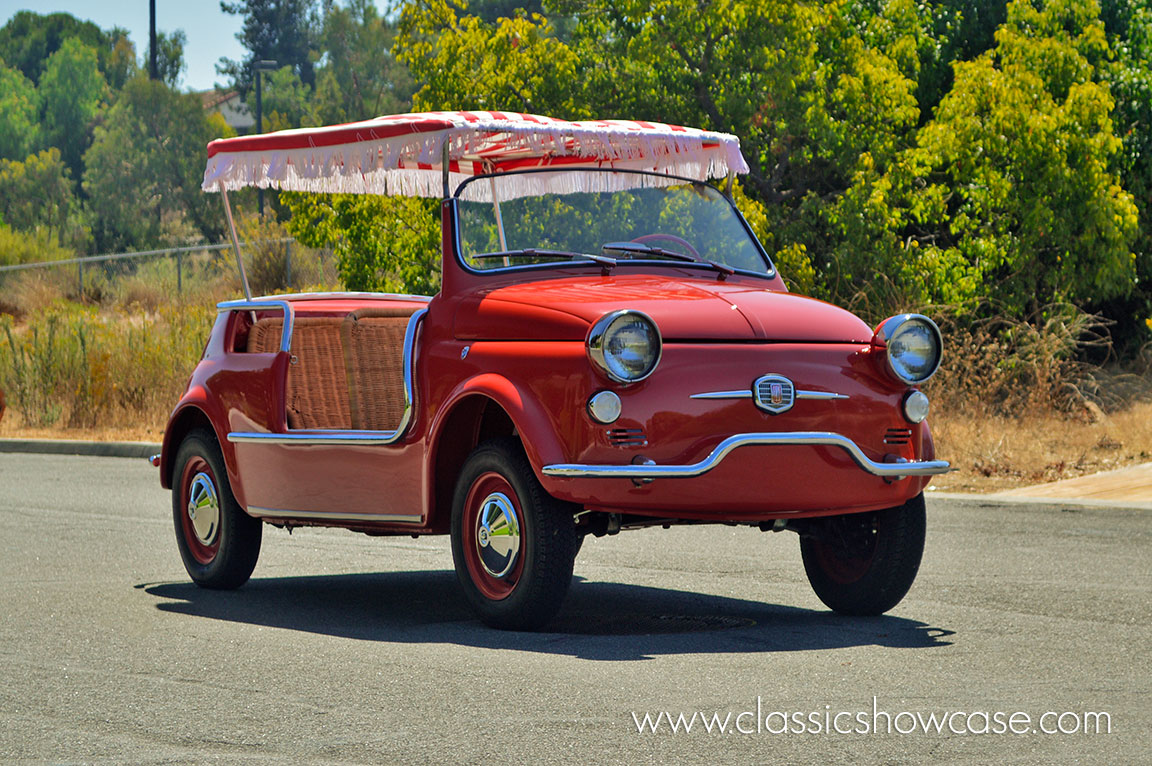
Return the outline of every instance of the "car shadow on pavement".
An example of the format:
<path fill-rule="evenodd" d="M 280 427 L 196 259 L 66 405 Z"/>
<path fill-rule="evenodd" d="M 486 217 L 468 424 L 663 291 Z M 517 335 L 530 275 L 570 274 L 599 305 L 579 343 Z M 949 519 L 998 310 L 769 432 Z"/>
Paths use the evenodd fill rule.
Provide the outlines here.
<path fill-rule="evenodd" d="M 577 577 L 559 616 L 540 633 L 521 633 L 493 630 L 480 623 L 461 596 L 453 571 L 421 571 L 254 579 L 238 591 L 211 591 L 187 582 L 144 584 L 136 587 L 159 600 L 154 606 L 164 612 L 363 640 L 402 643 L 453 643 L 469 646 L 541 652 L 602 661 L 639 660 L 656 656 L 701 653 L 744 653 L 831 649 L 871 645 L 904 648 L 946 647 L 951 631 L 901 617 L 846 618 L 827 612 L 685 591 L 615 583 L 589 582 Z"/>

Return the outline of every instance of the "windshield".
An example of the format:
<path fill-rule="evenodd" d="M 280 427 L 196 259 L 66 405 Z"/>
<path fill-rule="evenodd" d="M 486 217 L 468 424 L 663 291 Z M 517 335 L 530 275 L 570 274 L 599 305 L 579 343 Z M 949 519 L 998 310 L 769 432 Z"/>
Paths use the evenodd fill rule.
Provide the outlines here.
<path fill-rule="evenodd" d="M 727 272 L 737 270 L 770 276 L 773 268 L 733 207 L 721 193 L 708 185 L 650 174 L 622 171 L 573 170 L 538 173 L 512 173 L 472 178 L 457 190 L 461 254 L 467 265 L 479 271 L 591 260 L 607 268 L 627 267 L 630 263 L 661 261 L 691 264 Z M 593 191 L 569 191 L 574 188 L 597 189 Z"/>

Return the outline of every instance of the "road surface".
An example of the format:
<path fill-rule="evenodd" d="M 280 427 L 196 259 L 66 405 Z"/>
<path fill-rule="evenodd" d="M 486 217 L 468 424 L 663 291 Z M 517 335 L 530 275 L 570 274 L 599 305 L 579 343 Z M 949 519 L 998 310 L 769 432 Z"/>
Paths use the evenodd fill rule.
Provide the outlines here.
<path fill-rule="evenodd" d="M 0 463 L 0 763 L 656 763 L 1147 763 L 1152 729 L 1149 621 L 1152 616 L 1152 551 L 1147 510 L 929 499 L 929 539 L 921 574 L 908 597 L 886 617 L 850 620 L 827 613 L 806 584 L 794 536 L 725 526 L 634 532 L 585 542 L 569 599 L 549 633 L 519 634 L 489 630 L 472 617 L 456 588 L 447 538 L 370 538 L 336 530 L 266 530 L 261 560 L 249 585 L 232 593 L 201 591 L 188 582 L 174 544 L 168 494 L 158 487 L 156 471 L 140 459 L 4 454 Z M 946 715 L 943 731 L 925 733 L 919 722 Z"/>

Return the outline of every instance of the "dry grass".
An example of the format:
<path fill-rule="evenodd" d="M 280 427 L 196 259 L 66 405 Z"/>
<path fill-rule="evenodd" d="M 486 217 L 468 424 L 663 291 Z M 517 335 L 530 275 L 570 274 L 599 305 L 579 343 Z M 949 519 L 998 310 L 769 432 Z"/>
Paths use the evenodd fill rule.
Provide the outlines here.
<path fill-rule="evenodd" d="M 164 417 L 155 418 L 156 422 L 149 426 L 134 425 L 111 426 L 96 428 L 34 428 L 25 426 L 18 412 L 8 411 L 0 421 L 0 438 L 49 439 L 60 439 L 103 442 L 138 441 L 157 443 L 162 441 L 164 429 Z"/>
<path fill-rule="evenodd" d="M 941 490 L 972 492 L 989 492 L 1070 478 L 1152 461 L 1152 403 L 1144 402 L 1108 415 L 1099 414 L 1093 419 L 1050 411 L 1027 415 L 1017 419 L 946 413 L 936 415 L 932 421 L 938 456 L 951 462 L 957 471 L 933 479 L 933 486 Z"/>

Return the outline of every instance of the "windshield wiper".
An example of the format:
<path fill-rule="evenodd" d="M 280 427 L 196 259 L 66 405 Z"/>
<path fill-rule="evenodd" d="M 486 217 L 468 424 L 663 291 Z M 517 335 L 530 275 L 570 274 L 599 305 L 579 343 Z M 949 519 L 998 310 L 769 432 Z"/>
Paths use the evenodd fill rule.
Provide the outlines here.
<path fill-rule="evenodd" d="M 650 246 L 644 243 L 630 242 L 608 242 L 601 246 L 601 251 L 615 251 L 633 254 L 649 254 L 692 262 L 703 262 L 692 255 Z"/>
<path fill-rule="evenodd" d="M 537 257 L 554 258 L 584 259 L 593 261 L 605 267 L 614 267 L 617 263 L 617 259 L 602 255 L 597 255 L 574 251 L 527 248 L 514 250 L 475 254 L 469 257 L 474 260 L 481 260 L 505 258 L 533 258 Z"/>
<path fill-rule="evenodd" d="M 698 258 L 688 254 L 650 246 L 644 243 L 630 242 L 609 242 L 601 246 L 601 251 L 617 251 L 632 254 L 649 254 L 661 257 L 707 265 L 722 273 L 720 279 L 724 279 L 730 275 L 735 274 L 735 269 L 725 264 L 708 259 Z"/>

